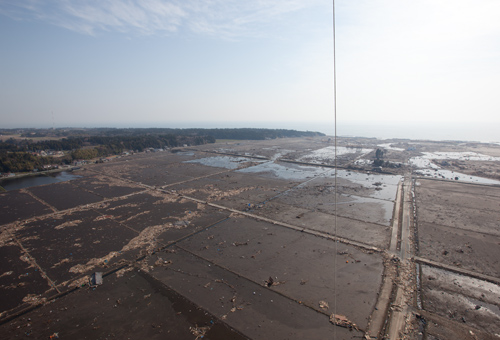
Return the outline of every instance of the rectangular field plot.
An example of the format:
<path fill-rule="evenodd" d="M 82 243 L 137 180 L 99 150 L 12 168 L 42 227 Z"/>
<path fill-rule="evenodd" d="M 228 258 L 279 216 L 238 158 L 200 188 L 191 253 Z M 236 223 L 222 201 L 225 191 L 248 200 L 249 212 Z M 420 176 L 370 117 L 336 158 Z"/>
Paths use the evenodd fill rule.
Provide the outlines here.
<path fill-rule="evenodd" d="M 290 297 L 320 311 L 319 300 L 333 304 L 336 294 L 338 313 L 344 315 L 361 327 L 366 327 L 370 315 L 374 307 L 382 279 L 383 263 L 380 255 L 359 250 L 351 246 L 340 244 L 335 248 L 335 242 L 271 224 L 246 218 L 231 218 L 202 233 L 193 236 L 178 244 L 178 246 L 214 263 L 230 270 L 264 287 L 270 276 L 276 284 L 271 284 L 270 289 Z M 333 283 L 336 270 L 336 287 Z M 339 256 L 335 256 L 335 249 L 337 249 Z"/>
<path fill-rule="evenodd" d="M 72 181 L 73 185 L 80 187 L 104 198 L 112 198 L 127 195 L 145 190 L 144 187 L 122 180 L 111 177 L 98 174 L 91 172 L 87 172 L 86 176 Z"/>
<path fill-rule="evenodd" d="M 0 257 L 2 260 L 0 263 L 0 313 L 7 311 L 19 306 L 32 303 L 38 301 L 44 294 L 55 291 L 44 277 L 18 245 L 12 242 L 10 242 L 0 247 Z"/>
<path fill-rule="evenodd" d="M 173 186 L 166 188 L 169 190 L 174 190 L 180 194 L 239 210 L 247 210 L 248 208 L 266 201 L 287 190 L 295 184 L 288 181 L 277 179 L 267 179 L 251 174 L 245 174 L 237 172 L 231 172 L 233 173 L 221 174 L 208 178 L 204 178 Z"/>
<path fill-rule="evenodd" d="M 103 216 L 92 210 L 84 210 L 58 216 L 54 215 L 28 223 L 16 232 L 16 236 L 37 262 L 48 275 L 57 285 L 61 284 L 65 286 L 70 281 L 90 272 L 97 267 L 107 266 L 121 251 L 126 252 L 126 246 L 138 233 L 117 223 L 110 219 L 103 218 Z"/>
<path fill-rule="evenodd" d="M 446 183 L 429 180 L 419 180 L 416 187 L 419 246 L 420 256 L 436 261 L 488 275 L 500 277 L 500 205 L 498 197 L 500 193 L 500 188 L 458 183 Z"/>
<path fill-rule="evenodd" d="M 277 291 L 273 288 L 269 288 L 262 283 L 247 279 L 252 275 L 241 275 L 218 265 L 176 247 L 167 251 L 158 253 L 145 263 L 149 274 L 170 287 L 226 323 L 230 327 L 235 328 L 247 338 L 252 339 L 282 339 L 299 340 L 308 339 L 315 340 L 331 338 L 336 333 L 339 339 L 357 339 L 362 337 L 362 332 L 339 327 L 335 328 L 329 321 L 329 316 L 326 312 L 320 313 L 302 302 L 296 301 Z M 316 288 L 306 283 L 303 287 L 310 290 Z M 295 284 L 291 282 L 282 285 Z"/>
<path fill-rule="evenodd" d="M 94 203 L 100 201 L 104 198 L 88 191 L 87 191 L 68 182 L 57 183 L 48 185 L 33 187 L 29 188 L 29 191 L 58 210 L 64 210 L 77 207 L 81 205 Z"/>
<path fill-rule="evenodd" d="M 22 190 L 17 190 L 15 191 L 10 191 L 6 193 L 0 193 L 0 225 L 11 223 L 20 220 L 28 219 L 37 216 L 53 212 L 52 209 Z"/>

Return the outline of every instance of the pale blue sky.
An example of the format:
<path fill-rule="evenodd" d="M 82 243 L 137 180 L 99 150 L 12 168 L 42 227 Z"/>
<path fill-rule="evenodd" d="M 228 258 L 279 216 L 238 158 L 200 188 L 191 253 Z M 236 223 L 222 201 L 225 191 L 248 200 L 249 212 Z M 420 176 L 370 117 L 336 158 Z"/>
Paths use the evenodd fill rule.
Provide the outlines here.
<path fill-rule="evenodd" d="M 332 120 L 332 2 L 316 0 L 206 0 L 103 0 L 95 1 L 45 0 L 1 0 L 0 5 L 0 127 L 51 127 L 53 111 L 55 126 L 196 126 L 209 122 L 214 126 L 240 126 L 246 122 L 303 122 L 322 124 Z M 338 115 L 339 122 L 491 121 L 500 123 L 500 0 L 455 1 L 435 0 L 336 0 Z"/>

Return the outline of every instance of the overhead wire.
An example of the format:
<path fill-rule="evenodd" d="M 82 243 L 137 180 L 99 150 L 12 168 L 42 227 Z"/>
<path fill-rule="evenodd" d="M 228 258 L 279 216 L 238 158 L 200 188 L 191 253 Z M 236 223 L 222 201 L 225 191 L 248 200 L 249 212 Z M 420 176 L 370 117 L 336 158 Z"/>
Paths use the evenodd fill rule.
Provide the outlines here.
<path fill-rule="evenodd" d="M 337 315 L 338 315 L 337 310 L 337 261 L 338 247 L 337 220 L 337 152 L 337 110 L 336 79 L 336 36 L 335 5 L 335 0 L 332 0 L 332 4 L 333 12 L 332 16 L 333 20 L 333 67 L 333 103 L 334 125 L 334 233 L 335 237 L 334 242 L 334 263 L 333 267 L 334 273 L 333 285 L 334 293 L 334 322 Z M 334 325 L 334 339 L 338 338 L 337 337 L 337 327 L 338 326 Z"/>

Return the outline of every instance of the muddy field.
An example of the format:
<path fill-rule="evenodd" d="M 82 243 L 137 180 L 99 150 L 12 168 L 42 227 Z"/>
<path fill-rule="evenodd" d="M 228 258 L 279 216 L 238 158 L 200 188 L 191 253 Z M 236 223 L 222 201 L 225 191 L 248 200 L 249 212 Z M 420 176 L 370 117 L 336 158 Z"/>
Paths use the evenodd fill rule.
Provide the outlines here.
<path fill-rule="evenodd" d="M 447 319 L 478 329 L 484 330 L 493 335 L 500 334 L 500 289 L 498 285 L 500 281 L 500 199 L 500 187 L 496 187 L 419 179 L 415 188 L 416 194 L 419 248 L 418 255 L 427 260 L 431 260 L 441 265 L 435 266 L 422 265 L 421 271 L 422 277 L 422 301 L 424 309 Z"/>
<path fill-rule="evenodd" d="M 225 142 L 172 152 L 143 153 L 118 158 L 106 163 L 85 166 L 72 181 L 21 189 L 0 194 L 0 253 L 5 260 L 0 266 L 0 331 L 8 338 L 56 338 L 118 338 L 199 339 L 343 339 L 376 338 L 447 339 L 449 333 L 464 338 L 488 338 L 500 333 L 498 282 L 500 275 L 499 186 L 469 184 L 464 180 L 428 180 L 419 170 L 439 166 L 439 159 L 474 157 L 478 167 L 494 166 L 495 147 L 471 145 L 472 155 L 464 144 L 345 138 L 339 141 L 337 171 L 333 168 L 335 152 L 332 138 L 323 138 Z M 381 169 L 372 165 L 377 149 L 383 150 L 385 166 Z M 94 272 L 103 272 L 103 285 L 90 284 L 88 277 Z M 398 305 L 398 287 L 405 287 L 404 306 Z M 394 331 L 402 310 L 406 321 Z"/>

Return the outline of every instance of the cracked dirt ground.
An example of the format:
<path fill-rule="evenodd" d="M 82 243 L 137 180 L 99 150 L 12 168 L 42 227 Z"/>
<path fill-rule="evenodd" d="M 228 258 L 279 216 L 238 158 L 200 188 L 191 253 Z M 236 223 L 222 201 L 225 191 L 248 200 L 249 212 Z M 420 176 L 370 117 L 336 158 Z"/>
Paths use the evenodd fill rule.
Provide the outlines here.
<path fill-rule="evenodd" d="M 410 177 L 411 167 L 401 167 L 379 175 L 365 167 L 352 168 L 362 153 L 377 149 L 376 141 L 367 139 L 345 139 L 344 145 L 356 145 L 356 152 L 343 154 L 337 175 L 327 159 L 332 140 L 316 138 L 214 144 L 175 152 L 143 153 L 117 159 L 110 163 L 90 165 L 75 173 L 82 177 L 65 182 L 0 193 L 0 250 L 3 260 L 0 266 L 0 330 L 5 338 L 31 338 L 232 339 L 319 339 L 400 338 L 417 339 L 496 338 L 500 331 L 498 247 L 499 228 L 498 187 Z M 94 272 L 103 272 L 103 285 L 90 287 L 88 277 Z M 391 151 L 391 157 L 401 162 L 416 153 Z M 445 144 L 435 145 L 441 151 Z"/>

